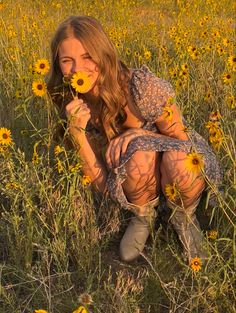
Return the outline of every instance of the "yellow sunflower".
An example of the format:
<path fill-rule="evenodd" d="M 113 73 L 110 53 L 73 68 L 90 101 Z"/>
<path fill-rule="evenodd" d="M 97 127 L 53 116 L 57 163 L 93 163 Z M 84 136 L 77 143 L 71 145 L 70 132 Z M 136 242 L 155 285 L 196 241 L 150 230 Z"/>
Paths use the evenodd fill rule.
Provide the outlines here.
<path fill-rule="evenodd" d="M 4 145 L 8 146 L 8 145 L 12 144 L 11 131 L 9 129 L 5 128 L 0 128 L 0 145 Z"/>
<path fill-rule="evenodd" d="M 208 121 L 205 126 L 208 130 L 210 134 L 217 132 L 220 128 L 220 126 L 219 122 L 215 121 Z"/>
<path fill-rule="evenodd" d="M 131 53 L 131 49 L 130 48 L 126 48 L 125 53 L 127 54 L 125 55 L 130 55 Z"/>
<path fill-rule="evenodd" d="M 48 311 L 41 309 L 37 310 L 35 310 L 34 313 L 48 313 Z"/>
<path fill-rule="evenodd" d="M 192 259 L 190 263 L 190 266 L 193 271 L 195 271 L 195 272 L 200 270 L 202 266 L 202 262 L 200 258 L 196 257 Z"/>
<path fill-rule="evenodd" d="M 211 102 L 213 97 L 212 94 L 212 92 L 210 91 L 208 91 L 205 96 L 204 99 L 206 102 Z"/>
<path fill-rule="evenodd" d="M 214 149 L 219 150 L 223 142 L 223 134 L 221 129 L 219 129 L 221 128 L 217 129 L 213 132 L 210 133 L 210 135 L 209 140 L 212 145 Z"/>
<path fill-rule="evenodd" d="M 165 192 L 166 196 L 169 200 L 173 202 L 174 201 L 175 201 L 178 195 L 178 191 L 176 185 L 176 183 L 172 184 L 174 185 L 168 184 L 165 186 Z"/>
<path fill-rule="evenodd" d="M 233 78 L 231 74 L 229 73 L 225 73 L 222 75 L 222 79 L 225 84 L 230 84 L 231 83 Z"/>
<path fill-rule="evenodd" d="M 181 89 L 186 87 L 186 85 L 185 81 L 178 79 L 175 83 L 176 89 L 177 91 L 181 90 Z"/>
<path fill-rule="evenodd" d="M 74 173 L 79 171 L 82 167 L 81 163 L 78 163 L 74 165 L 69 165 L 69 168 L 68 169 L 70 173 Z"/>
<path fill-rule="evenodd" d="M 8 150 L 7 151 L 7 146 L 0 146 L 0 155 L 5 156 L 5 154 L 6 154 Z"/>
<path fill-rule="evenodd" d="M 229 108 L 234 109 L 236 108 L 235 97 L 233 96 L 228 96 L 226 99 L 227 103 L 229 107 Z"/>
<path fill-rule="evenodd" d="M 89 176 L 85 175 L 84 174 L 81 180 L 81 182 L 83 186 L 87 186 L 89 183 L 90 185 L 91 179 Z"/>
<path fill-rule="evenodd" d="M 90 78 L 83 72 L 78 72 L 74 74 L 71 79 L 71 83 L 72 87 L 77 91 L 75 92 L 84 93 L 85 93 L 90 89 L 91 85 Z"/>
<path fill-rule="evenodd" d="M 48 73 L 50 68 L 50 65 L 47 59 L 40 59 L 36 61 L 34 65 L 34 70 L 39 74 L 44 75 Z"/>
<path fill-rule="evenodd" d="M 58 145 L 56 147 L 55 145 L 54 151 L 54 155 L 57 156 L 62 152 L 64 151 L 64 149 Z"/>
<path fill-rule="evenodd" d="M 189 75 L 188 71 L 186 70 L 180 70 L 179 75 L 181 79 L 188 79 Z"/>
<path fill-rule="evenodd" d="M 32 162 L 35 166 L 36 165 L 39 163 L 39 156 L 37 152 L 38 151 L 34 151 L 32 157 Z"/>
<path fill-rule="evenodd" d="M 56 163 L 58 173 L 61 174 L 59 173 L 63 172 L 63 167 L 62 163 L 59 159 L 58 157 L 57 160 L 57 165 Z"/>
<path fill-rule="evenodd" d="M 163 115 L 165 119 L 171 122 L 173 119 L 173 111 L 171 107 L 169 106 L 165 106 L 163 109 Z"/>
<path fill-rule="evenodd" d="M 150 59 L 152 55 L 150 51 L 149 50 L 145 50 L 144 54 L 144 58 L 147 60 L 149 60 Z"/>
<path fill-rule="evenodd" d="M 187 154 L 186 160 L 185 161 L 186 167 L 189 171 L 194 173 L 198 173 L 202 170 L 204 166 L 204 162 L 202 156 L 199 154 L 195 152 Z"/>
<path fill-rule="evenodd" d="M 45 95 L 47 91 L 47 88 L 45 82 L 41 80 L 35 80 L 37 81 L 33 81 L 32 85 L 32 89 L 35 95 L 41 97 Z"/>
<path fill-rule="evenodd" d="M 84 306 L 79 306 L 81 307 L 77 307 L 79 308 L 72 312 L 75 313 L 88 313 L 88 312 Z"/>
<path fill-rule="evenodd" d="M 207 237 L 211 239 L 216 239 L 218 234 L 217 230 L 211 229 L 213 230 L 209 230 L 207 233 Z"/>
<path fill-rule="evenodd" d="M 6 184 L 5 188 L 9 190 L 15 190 L 19 188 L 19 184 L 17 182 L 11 181 Z"/>
<path fill-rule="evenodd" d="M 22 93 L 21 90 L 17 89 L 19 90 L 16 90 L 15 94 L 15 98 L 19 99 L 20 98 L 22 97 Z"/>
<path fill-rule="evenodd" d="M 223 45 L 227 47 L 230 43 L 230 40 L 227 38 L 223 38 L 222 43 L 223 41 Z"/>
<path fill-rule="evenodd" d="M 210 113 L 209 120 L 212 121 L 219 121 L 222 117 L 218 109 L 217 111 L 213 111 Z"/>
<path fill-rule="evenodd" d="M 228 64 L 233 67 L 234 66 L 236 65 L 236 56 L 229 56 L 228 59 Z"/>

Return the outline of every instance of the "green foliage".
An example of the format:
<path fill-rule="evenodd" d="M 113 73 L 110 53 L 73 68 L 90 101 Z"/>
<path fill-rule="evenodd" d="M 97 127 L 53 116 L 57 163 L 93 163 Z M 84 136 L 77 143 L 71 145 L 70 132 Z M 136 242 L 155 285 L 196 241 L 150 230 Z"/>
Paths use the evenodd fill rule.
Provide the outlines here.
<path fill-rule="evenodd" d="M 96 0 L 78 1 L 24 1 L 0 1 L 1 18 L 0 23 L 0 114 L 0 128 L 11 129 L 13 144 L 0 149 L 0 312 L 33 312 L 38 309 L 44 309 L 51 313 L 72 312 L 81 304 L 87 305 L 88 312 L 127 313 L 202 312 L 206 313 L 235 312 L 235 193 L 236 186 L 235 161 L 235 124 L 236 116 L 235 93 L 235 66 L 229 59 L 236 55 L 234 25 L 235 2 L 231 0 L 216 1 L 212 0 L 188 2 L 183 0 L 169 1 L 100 1 Z M 92 15 L 101 22 L 117 49 L 119 56 L 130 67 L 138 67 L 145 63 L 159 76 L 170 81 L 176 91 L 176 99 L 187 120 L 207 139 L 209 138 L 224 169 L 224 196 L 217 194 L 220 205 L 211 209 L 201 204 L 201 218 L 206 230 L 213 228 L 219 233 L 215 239 L 207 238 L 206 245 L 211 257 L 200 272 L 195 272 L 183 262 L 179 244 L 172 230 L 158 229 L 148 246 L 143 261 L 131 265 L 121 263 L 118 258 L 118 248 L 121 224 L 125 224 L 126 212 L 122 212 L 109 200 L 100 201 L 86 184 L 80 169 L 80 159 L 72 152 L 66 151 L 61 143 L 55 143 L 54 138 L 55 129 L 60 121 L 47 95 L 38 98 L 32 91 L 32 82 L 46 79 L 34 71 L 33 64 L 39 59 L 49 59 L 49 48 L 50 40 L 58 25 L 65 17 L 76 14 Z M 219 111 L 221 115 L 217 138 L 205 127 L 211 113 Z M 85 293 L 91 295 L 94 303 L 84 303 L 80 296 Z M 60 144 L 60 152 L 55 153 L 55 144 Z M 226 74 L 230 74 L 230 81 L 225 78 Z"/>

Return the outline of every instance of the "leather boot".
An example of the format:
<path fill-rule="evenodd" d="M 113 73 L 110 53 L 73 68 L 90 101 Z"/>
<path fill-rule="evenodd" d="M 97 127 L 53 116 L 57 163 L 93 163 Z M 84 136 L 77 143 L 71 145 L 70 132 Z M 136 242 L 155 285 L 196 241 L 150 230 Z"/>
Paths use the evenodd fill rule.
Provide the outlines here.
<path fill-rule="evenodd" d="M 148 216 L 133 216 L 130 222 L 120 243 L 120 257 L 123 261 L 130 262 L 136 259 L 143 250 L 145 246 L 146 241 L 154 225 L 156 214 L 156 213 L 153 208 L 153 214 Z"/>
<path fill-rule="evenodd" d="M 199 223 L 194 213 L 188 214 L 187 215 L 186 211 L 176 210 L 170 220 L 174 228 L 177 233 L 180 240 L 183 245 L 184 251 L 184 255 L 190 263 L 192 259 L 196 257 L 200 258 L 203 262 L 209 256 L 203 246 L 204 237 L 201 231 Z"/>

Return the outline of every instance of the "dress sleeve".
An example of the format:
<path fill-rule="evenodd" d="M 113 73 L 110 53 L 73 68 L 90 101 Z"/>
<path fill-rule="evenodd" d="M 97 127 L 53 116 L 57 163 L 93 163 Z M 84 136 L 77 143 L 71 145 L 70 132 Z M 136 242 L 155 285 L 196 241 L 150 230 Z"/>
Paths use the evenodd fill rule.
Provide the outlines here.
<path fill-rule="evenodd" d="M 143 65 L 140 69 L 134 69 L 130 82 L 130 91 L 135 103 L 144 119 L 149 122 L 155 122 L 159 116 L 163 113 L 163 109 L 170 99 L 175 97 L 175 93 L 171 84 L 165 80 L 157 77 L 150 71 L 148 67 Z"/>

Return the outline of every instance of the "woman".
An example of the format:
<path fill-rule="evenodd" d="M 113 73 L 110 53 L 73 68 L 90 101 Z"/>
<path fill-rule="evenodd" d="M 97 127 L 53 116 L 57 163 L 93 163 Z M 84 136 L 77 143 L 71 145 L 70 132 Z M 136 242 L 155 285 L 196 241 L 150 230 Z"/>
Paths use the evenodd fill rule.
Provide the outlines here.
<path fill-rule="evenodd" d="M 173 225 L 183 245 L 184 252 L 189 261 L 195 257 L 205 258 L 206 254 L 202 248 L 203 237 L 194 213 L 200 200 L 202 192 L 206 187 L 206 178 L 216 185 L 220 183 L 221 175 L 215 156 L 203 138 L 194 131 L 187 130 L 185 123 L 177 106 L 174 102 L 174 91 L 169 83 L 157 77 L 144 66 L 139 69 L 130 70 L 118 59 L 115 49 L 97 19 L 85 16 L 72 16 L 65 20 L 58 28 L 51 44 L 52 66 L 48 87 L 62 117 L 67 117 L 69 133 L 82 159 L 82 171 L 91 178 L 92 184 L 99 192 L 109 191 L 111 196 L 124 208 L 131 210 L 134 214 L 120 243 L 120 255 L 122 260 L 131 261 L 138 257 L 143 250 L 156 216 L 155 208 L 158 204 L 160 189 L 165 194 L 167 204 L 173 211 L 170 221 Z M 90 84 L 88 90 L 77 97 L 72 98 L 68 81 L 76 72 L 81 72 L 89 76 Z M 106 151 L 102 149 L 105 145 Z"/>

